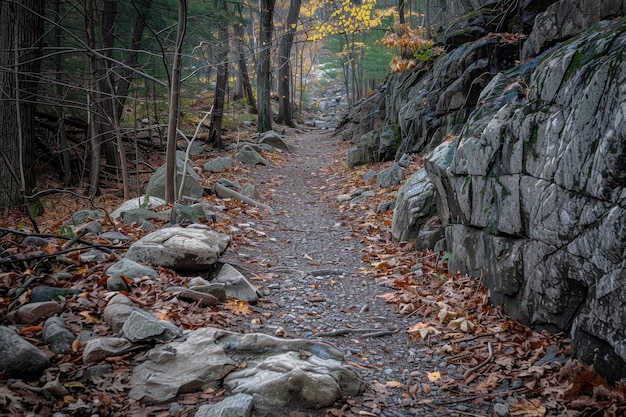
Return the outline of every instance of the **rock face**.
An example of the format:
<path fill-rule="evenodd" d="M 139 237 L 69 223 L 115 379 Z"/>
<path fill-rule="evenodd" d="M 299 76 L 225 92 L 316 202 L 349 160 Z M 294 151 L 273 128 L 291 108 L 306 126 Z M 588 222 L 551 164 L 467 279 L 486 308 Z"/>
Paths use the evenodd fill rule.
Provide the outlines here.
<path fill-rule="evenodd" d="M 537 15 L 535 28 L 523 47 L 524 59 L 518 54 L 524 38 L 493 35 L 463 45 L 436 61 L 432 69 L 422 68 L 389 77 L 385 105 L 388 123 L 398 123 L 404 138 L 399 151 L 429 152 L 425 167 L 435 193 L 437 213 L 444 226 L 451 270 L 483 278 L 494 304 L 502 304 L 511 316 L 533 326 L 571 333 L 577 356 L 594 364 L 597 371 L 611 379 L 626 377 L 626 311 L 622 302 L 626 297 L 626 222 L 626 64 L 622 56 L 626 43 L 626 19 L 601 20 L 625 14 L 624 1 L 593 2 L 583 0 L 556 2 Z M 407 181 L 399 194 L 392 228 L 395 239 L 415 239 L 425 221 L 419 199 L 426 200 L 428 185 L 419 190 L 418 177 Z M 524 64 L 512 65 L 518 58 Z"/>
<path fill-rule="evenodd" d="M 500 109 L 489 116 L 485 111 L 474 124 L 471 115 L 464 135 L 456 142 L 456 151 L 445 176 L 440 176 L 439 194 L 448 195 L 447 208 L 449 225 L 445 232 L 452 255 L 449 267 L 478 276 L 483 271 L 494 302 L 504 304 L 507 312 L 528 323 L 571 332 L 578 355 L 594 362 L 598 370 L 613 378 L 626 374 L 626 312 L 623 307 L 626 284 L 626 163 L 626 120 L 625 115 L 626 95 L 623 85 L 626 69 L 622 54 L 626 43 L 626 20 L 603 22 L 570 43 L 543 57 L 533 74 L 526 98 L 514 97 L 506 103 L 508 85 L 516 79 L 504 76 L 495 78 L 482 96 L 492 94 Z M 440 166 L 429 172 L 435 177 L 444 167 Z"/>

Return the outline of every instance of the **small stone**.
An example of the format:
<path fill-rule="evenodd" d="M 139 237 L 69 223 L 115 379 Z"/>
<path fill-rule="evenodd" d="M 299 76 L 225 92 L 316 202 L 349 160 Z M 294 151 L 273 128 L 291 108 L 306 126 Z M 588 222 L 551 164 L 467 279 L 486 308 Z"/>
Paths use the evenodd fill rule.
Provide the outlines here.
<path fill-rule="evenodd" d="M 512 382 L 511 389 L 514 390 L 520 389 L 524 387 L 524 384 L 522 380 L 515 380 Z"/>
<path fill-rule="evenodd" d="M 109 291 L 117 291 L 121 292 L 125 291 L 129 291 L 129 288 L 125 281 L 121 277 L 117 276 L 113 276 L 108 278 L 106 282 L 106 286 Z"/>
<path fill-rule="evenodd" d="M 510 414 L 509 407 L 505 404 L 500 403 L 496 403 L 493 408 L 494 413 L 499 417 L 506 417 L 510 416 Z"/>
<path fill-rule="evenodd" d="M 38 302 L 26 304 L 22 306 L 14 312 L 11 312 L 8 317 L 9 321 L 18 324 L 25 324 L 29 325 L 36 324 L 60 312 L 62 307 L 61 304 L 55 301 L 46 301 L 42 302 Z"/>

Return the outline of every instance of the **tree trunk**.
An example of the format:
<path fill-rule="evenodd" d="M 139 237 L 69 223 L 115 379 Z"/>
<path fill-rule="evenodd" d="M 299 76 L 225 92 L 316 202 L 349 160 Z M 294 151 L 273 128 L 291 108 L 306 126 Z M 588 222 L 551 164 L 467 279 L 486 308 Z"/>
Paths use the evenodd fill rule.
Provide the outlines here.
<path fill-rule="evenodd" d="M 0 160 L 0 208 L 4 209 L 25 202 L 30 202 L 28 197 L 35 184 L 33 170 L 35 134 L 35 108 L 38 85 L 37 76 L 40 70 L 40 59 L 41 52 L 39 43 L 43 34 L 43 20 L 44 2 L 37 0 L 22 0 L 18 2 L 10 1 L 0 1 L 0 86 Z"/>
<path fill-rule="evenodd" d="M 221 135 L 226 91 L 228 84 L 228 65 L 227 58 L 229 49 L 228 28 L 222 27 L 218 29 L 218 35 L 217 58 L 218 60 L 216 86 L 209 134 L 209 142 L 216 148 L 221 148 L 222 144 Z"/>
<path fill-rule="evenodd" d="M 235 39 L 237 47 L 238 63 L 238 81 L 242 91 L 238 93 L 247 100 L 246 102 L 250 112 L 254 114 L 258 113 L 258 111 L 253 93 L 245 57 L 243 45 L 244 33 L 244 27 L 238 23 L 234 23 L 234 29 Z"/>
<path fill-rule="evenodd" d="M 297 20 L 300 12 L 301 4 L 301 0 L 291 0 L 286 23 L 287 28 L 280 41 L 277 58 L 278 72 L 279 120 L 286 125 L 291 127 L 295 126 L 293 119 L 293 109 L 290 90 L 291 80 L 291 67 L 290 58 L 293 41 L 295 36 Z"/>
<path fill-rule="evenodd" d="M 178 0 L 179 7 L 178 18 L 178 25 L 174 55 L 174 61 L 172 67 L 172 74 L 170 82 L 169 93 L 168 129 L 167 134 L 166 159 L 166 172 L 165 195 L 166 202 L 170 204 L 174 202 L 176 198 L 176 180 L 177 176 L 176 167 L 176 150 L 177 132 L 180 110 L 180 89 L 182 66 L 182 48 L 186 30 L 187 12 L 187 0 Z"/>
<path fill-rule="evenodd" d="M 259 36 L 260 50 L 258 57 L 257 75 L 258 119 L 258 125 L 257 129 L 259 133 L 263 133 L 272 129 L 271 108 L 271 100 L 270 91 L 271 83 L 270 79 L 271 51 L 273 23 L 273 17 L 275 0 L 261 0 L 260 25 L 260 32 Z"/>

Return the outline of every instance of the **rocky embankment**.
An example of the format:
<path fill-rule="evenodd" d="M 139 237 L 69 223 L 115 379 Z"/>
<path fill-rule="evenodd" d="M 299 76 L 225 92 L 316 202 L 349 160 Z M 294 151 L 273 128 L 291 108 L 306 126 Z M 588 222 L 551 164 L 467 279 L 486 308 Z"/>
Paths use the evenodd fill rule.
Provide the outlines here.
<path fill-rule="evenodd" d="M 482 280 L 490 290 L 491 301 L 518 320 L 535 327 L 571 334 L 577 356 L 594 365 L 599 372 L 613 380 L 626 377 L 626 319 L 624 305 L 626 282 L 626 136 L 625 46 L 626 40 L 625 6 L 623 1 L 595 2 L 582 1 L 524 2 L 503 17 L 504 27 L 523 29 L 517 22 L 533 22 L 525 33 L 505 34 L 488 24 L 493 10 L 487 7 L 457 22 L 458 33 L 464 33 L 464 43 L 449 44 L 446 54 L 405 73 L 391 75 L 383 89 L 348 116 L 341 126 L 344 137 L 355 145 L 348 153 L 348 165 L 357 165 L 388 157 L 388 132 L 396 129 L 400 135 L 394 155 L 396 159 L 408 152 L 426 156 L 425 170 L 415 174 L 400 190 L 392 230 L 397 240 L 416 240 L 418 247 L 430 247 L 445 240 L 450 256 L 451 272 L 461 271 Z M 458 40 L 453 27 L 446 34 L 448 39 Z M 428 220 L 436 213 L 439 224 Z"/>

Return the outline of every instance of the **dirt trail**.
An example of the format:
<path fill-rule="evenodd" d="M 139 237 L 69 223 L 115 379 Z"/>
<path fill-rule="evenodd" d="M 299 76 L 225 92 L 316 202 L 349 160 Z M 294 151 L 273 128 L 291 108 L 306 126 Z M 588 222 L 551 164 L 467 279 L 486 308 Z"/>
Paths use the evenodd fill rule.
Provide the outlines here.
<path fill-rule="evenodd" d="M 406 331 L 410 320 L 396 314 L 390 305 L 376 296 L 391 291 L 361 272 L 363 242 L 356 230 L 365 215 L 359 206 L 339 205 L 337 196 L 355 190 L 345 189 L 347 176 L 355 175 L 345 168 L 344 159 L 349 145 L 327 131 L 312 131 L 296 136 L 287 136 L 285 140 L 293 151 L 284 155 L 278 165 L 254 167 L 249 178 L 276 212 L 275 217 L 265 212 L 261 218 L 250 222 L 250 226 L 268 236 L 251 246 L 237 246 L 226 253 L 223 260 L 248 268 L 259 277 L 259 282 L 265 294 L 258 307 L 261 311 L 270 312 L 262 323 L 242 323 L 242 331 L 285 332 L 288 337 L 317 339 L 331 343 L 345 351 L 347 360 L 357 365 L 370 386 L 368 393 L 356 403 L 368 401 L 372 408 L 363 407 L 359 409 L 377 412 L 381 416 L 435 415 L 431 409 L 401 407 L 402 391 L 383 388 L 388 381 L 406 381 L 419 363 L 423 373 L 430 362 L 418 360 L 419 349 L 410 348 Z M 306 414 L 311 416 L 326 415 L 323 410 Z"/>

